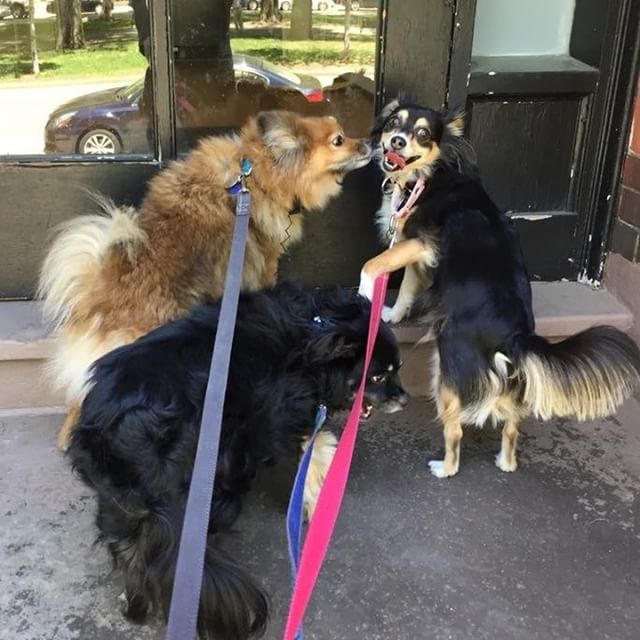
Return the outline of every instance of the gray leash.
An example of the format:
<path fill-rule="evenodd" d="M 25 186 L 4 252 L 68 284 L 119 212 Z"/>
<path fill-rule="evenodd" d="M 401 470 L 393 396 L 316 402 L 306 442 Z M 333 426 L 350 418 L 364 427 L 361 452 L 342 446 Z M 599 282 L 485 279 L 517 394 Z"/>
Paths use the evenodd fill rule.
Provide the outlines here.
<path fill-rule="evenodd" d="M 251 173 L 252 165 L 246 158 L 242 163 L 242 174 L 227 192 L 237 196 L 236 213 L 232 243 L 203 409 L 201 425 L 184 519 L 176 567 L 167 631 L 167 640 L 192 640 L 196 637 L 198 615 L 210 514 L 218 455 L 225 396 L 242 277 L 245 249 L 249 223 L 251 198 L 245 184 L 246 177 Z"/>

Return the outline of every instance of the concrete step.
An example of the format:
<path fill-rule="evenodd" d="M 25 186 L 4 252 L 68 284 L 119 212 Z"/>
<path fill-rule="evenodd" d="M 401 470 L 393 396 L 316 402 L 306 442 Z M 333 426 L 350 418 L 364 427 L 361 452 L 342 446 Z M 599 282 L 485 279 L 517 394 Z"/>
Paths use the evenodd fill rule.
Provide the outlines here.
<path fill-rule="evenodd" d="M 41 322 L 39 303 L 30 301 L 0 302 L 0 411 L 62 406 L 62 396 L 53 391 L 43 375 L 43 364 L 53 348 L 48 329 Z M 608 324 L 623 330 L 629 329 L 634 321 L 631 313 L 608 291 L 601 289 L 596 290 L 582 284 L 570 282 L 533 283 L 533 296 L 537 330 L 544 337 L 559 339 L 598 324 Z M 428 361 L 433 345 L 429 343 L 414 346 L 425 335 L 425 327 L 406 322 L 395 329 L 403 350 L 403 382 L 412 395 L 425 395 L 428 391 Z"/>

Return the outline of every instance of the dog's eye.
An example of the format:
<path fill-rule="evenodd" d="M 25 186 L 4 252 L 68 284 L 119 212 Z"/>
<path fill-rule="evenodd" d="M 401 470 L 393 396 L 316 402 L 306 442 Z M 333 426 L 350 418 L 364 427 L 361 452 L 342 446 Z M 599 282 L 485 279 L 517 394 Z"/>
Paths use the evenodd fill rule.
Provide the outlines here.
<path fill-rule="evenodd" d="M 400 121 L 399 117 L 395 116 L 386 121 L 385 128 L 388 131 L 399 128 L 400 126 Z"/>
<path fill-rule="evenodd" d="M 344 141 L 344 136 L 340 134 L 339 134 L 332 140 L 332 144 L 337 147 L 339 147 L 343 145 Z"/>
<path fill-rule="evenodd" d="M 380 375 L 376 375 L 371 377 L 371 382 L 375 384 L 380 384 L 385 381 L 386 377 L 387 377 L 385 373 Z"/>
<path fill-rule="evenodd" d="M 430 139 L 429 132 L 426 128 L 420 128 L 416 130 L 415 135 L 419 142 L 426 142 Z"/>

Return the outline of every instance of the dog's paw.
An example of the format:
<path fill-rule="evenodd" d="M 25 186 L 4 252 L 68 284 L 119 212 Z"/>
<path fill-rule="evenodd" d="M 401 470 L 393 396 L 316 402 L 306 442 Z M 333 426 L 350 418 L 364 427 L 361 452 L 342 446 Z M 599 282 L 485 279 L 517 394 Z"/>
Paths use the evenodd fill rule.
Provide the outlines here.
<path fill-rule="evenodd" d="M 395 306 L 391 308 L 385 306 L 382 313 L 382 319 L 386 322 L 393 324 L 399 323 L 407 317 L 409 309 L 404 306 L 393 305 Z"/>
<path fill-rule="evenodd" d="M 374 287 L 375 279 L 370 276 L 363 270 L 360 275 L 360 282 L 358 292 L 359 294 L 369 300 L 372 300 L 374 291 Z"/>
<path fill-rule="evenodd" d="M 334 456 L 337 445 L 337 440 L 334 434 L 328 431 L 320 431 L 315 440 L 305 483 L 303 503 L 304 505 L 304 515 L 306 520 L 310 521 L 313 515 L 320 492 L 325 478 Z M 307 443 L 303 444 L 303 450 L 306 449 Z"/>
<path fill-rule="evenodd" d="M 496 455 L 495 462 L 496 466 L 503 472 L 515 472 L 517 469 L 517 461 L 515 457 L 511 462 L 506 459 L 502 452 L 501 452 Z"/>
<path fill-rule="evenodd" d="M 428 462 L 428 465 L 432 474 L 433 475 L 438 478 L 444 478 L 453 476 L 457 473 L 458 469 L 449 470 L 445 470 L 445 465 L 444 460 L 433 460 Z"/>
<path fill-rule="evenodd" d="M 384 306 L 382 310 L 381 317 L 382 321 L 387 322 L 387 323 L 392 322 L 393 308 L 386 306 Z"/>

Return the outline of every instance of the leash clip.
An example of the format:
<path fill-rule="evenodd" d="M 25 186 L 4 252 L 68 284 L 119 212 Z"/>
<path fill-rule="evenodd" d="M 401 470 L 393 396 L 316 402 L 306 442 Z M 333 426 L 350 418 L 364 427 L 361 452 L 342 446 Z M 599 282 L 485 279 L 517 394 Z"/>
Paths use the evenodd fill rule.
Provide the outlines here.
<path fill-rule="evenodd" d="M 246 179 L 251 175 L 253 168 L 252 162 L 247 158 L 243 158 L 241 162 L 240 173 L 232 184 L 225 189 L 231 195 L 238 195 L 241 193 L 248 193 L 248 189 L 246 183 Z"/>

